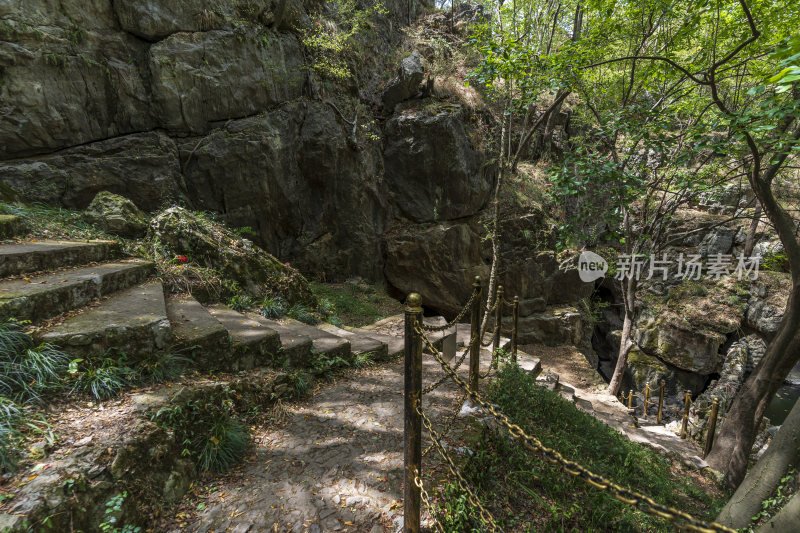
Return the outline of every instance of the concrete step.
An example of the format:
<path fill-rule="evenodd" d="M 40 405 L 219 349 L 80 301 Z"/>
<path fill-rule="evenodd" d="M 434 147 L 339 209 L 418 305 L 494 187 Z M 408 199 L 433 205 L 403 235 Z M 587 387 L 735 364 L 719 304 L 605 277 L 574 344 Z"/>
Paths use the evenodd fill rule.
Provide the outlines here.
<path fill-rule="evenodd" d="M 292 327 L 295 332 L 304 335 L 312 340 L 313 347 L 313 351 L 319 354 L 323 354 L 330 358 L 338 356 L 349 362 L 353 362 L 353 356 L 351 350 L 351 344 L 349 340 L 337 336 L 318 328 L 303 323 L 293 319 L 284 319 L 281 323 L 288 327 Z"/>
<path fill-rule="evenodd" d="M 358 328 L 346 328 L 347 331 L 352 332 L 363 337 L 366 337 L 382 343 L 386 345 L 386 359 L 392 359 L 404 353 L 405 342 L 403 336 L 398 336 L 379 333 L 373 330 Z"/>
<path fill-rule="evenodd" d="M 277 331 L 230 308 L 221 304 L 217 304 L 207 307 L 208 312 L 225 327 L 231 338 L 233 347 L 230 365 L 230 370 L 243 370 L 272 365 L 277 362 L 281 345 L 280 335 Z"/>
<path fill-rule="evenodd" d="M 229 361 L 233 352 L 231 339 L 225 327 L 204 308 L 195 298 L 188 294 L 169 296 L 166 301 L 166 308 L 173 334 L 180 347 L 191 352 L 191 357 L 200 370 L 223 370 L 229 367 Z"/>
<path fill-rule="evenodd" d="M 517 356 L 517 362 L 520 367 L 525 370 L 534 377 L 538 377 L 542 371 L 541 363 L 539 359 L 519 350 Z"/>
<path fill-rule="evenodd" d="M 556 373 L 549 370 L 544 370 L 536 379 L 537 384 L 545 387 L 552 391 L 557 390 L 559 383 L 559 375 Z"/>
<path fill-rule="evenodd" d="M 354 331 L 339 328 L 331 324 L 324 323 L 318 326 L 321 329 L 339 337 L 349 340 L 351 344 L 351 352 L 356 356 L 372 353 L 371 360 L 376 361 L 382 361 L 388 359 L 388 344 L 371 336 L 358 333 Z"/>
<path fill-rule="evenodd" d="M 27 232 L 28 228 L 26 221 L 23 217 L 15 215 L 8 215 L 0 214 L 0 239 L 10 239 L 21 235 Z"/>
<path fill-rule="evenodd" d="M 86 305 L 94 299 L 104 296 L 142 282 L 154 274 L 155 270 L 152 262 L 137 260 L 129 260 L 120 262 L 107 263 L 22 279 L 13 279 L 0 281 L 0 320 L 12 318 L 37 322 Z"/>
<path fill-rule="evenodd" d="M 457 327 L 454 326 L 446 330 L 435 332 L 428 332 L 427 335 L 429 339 L 436 348 L 442 352 L 445 360 L 448 361 L 454 358 L 456 354 L 457 344 Z M 439 327 L 447 324 L 447 320 L 443 317 L 424 317 L 423 322 L 427 326 Z M 426 352 L 429 350 L 423 350 Z"/>
<path fill-rule="evenodd" d="M 308 336 L 300 332 L 297 328 L 290 324 L 285 324 L 272 320 L 266 318 L 256 313 L 248 313 L 248 317 L 263 324 L 271 329 L 275 330 L 279 335 L 281 344 L 280 353 L 281 363 L 285 363 L 291 367 L 298 368 L 309 367 L 313 358 L 313 340 Z"/>
<path fill-rule="evenodd" d="M 143 355 L 167 348 L 172 340 L 170 324 L 167 316 L 163 288 L 160 281 L 152 281 L 119 292 L 101 301 L 95 306 L 86 307 L 80 314 L 68 318 L 62 323 L 46 329 L 37 335 L 41 340 L 59 346 L 72 355 L 90 358 L 101 357 L 108 350 L 112 348 L 116 349 L 117 355 L 124 354 L 128 357 L 128 363 L 133 362 Z"/>
<path fill-rule="evenodd" d="M 82 242 L 60 241 L 39 241 L 23 243 L 0 245 L 0 278 L 58 269 L 65 267 L 78 266 L 96 262 L 105 261 L 119 253 L 119 244 L 112 241 L 86 241 Z"/>
<path fill-rule="evenodd" d="M 566 400 L 570 402 L 575 402 L 575 388 L 562 382 L 556 387 L 556 391 Z"/>

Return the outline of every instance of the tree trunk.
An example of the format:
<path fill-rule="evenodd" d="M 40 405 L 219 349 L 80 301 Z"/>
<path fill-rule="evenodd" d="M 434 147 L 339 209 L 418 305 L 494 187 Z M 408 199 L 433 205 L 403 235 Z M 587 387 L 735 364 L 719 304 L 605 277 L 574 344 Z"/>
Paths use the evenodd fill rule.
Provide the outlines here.
<path fill-rule="evenodd" d="M 776 335 L 770 344 L 763 358 L 743 385 L 733 402 L 719 436 L 715 440 L 714 447 L 706 460 L 711 467 L 724 474 L 727 484 L 732 487 L 737 487 L 744 477 L 747 467 L 749 455 L 764 412 L 785 378 L 800 358 L 800 284 L 794 283 L 784 316 Z"/>
<path fill-rule="evenodd" d="M 745 257 L 751 257 L 756 243 L 756 232 L 761 219 L 761 217 L 763 210 L 761 203 L 756 200 L 756 207 L 746 238 L 745 247 L 743 253 Z"/>
<path fill-rule="evenodd" d="M 627 364 L 627 357 L 634 345 L 632 338 L 633 330 L 633 321 L 635 309 L 635 295 L 637 280 L 632 277 L 628 277 L 627 282 L 621 282 L 625 310 L 621 337 L 620 348 L 614 372 L 608 387 L 608 393 L 613 396 L 618 396 L 624 374 Z"/>
<path fill-rule="evenodd" d="M 800 402 L 795 404 L 767 450 L 747 475 L 742 483 L 718 516 L 717 522 L 734 529 L 744 528 L 762 508 L 762 502 L 774 493 L 781 479 L 790 469 L 800 466 Z"/>

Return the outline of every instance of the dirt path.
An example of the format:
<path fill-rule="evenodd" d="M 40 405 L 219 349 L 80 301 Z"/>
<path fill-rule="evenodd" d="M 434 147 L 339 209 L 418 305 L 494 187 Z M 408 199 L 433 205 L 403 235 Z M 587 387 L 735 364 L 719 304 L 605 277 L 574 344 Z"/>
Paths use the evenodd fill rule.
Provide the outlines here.
<path fill-rule="evenodd" d="M 377 533 L 394 529 L 402 514 L 403 430 L 403 362 L 397 361 L 356 372 L 320 389 L 309 401 L 288 406 L 284 423 L 279 427 L 255 428 L 256 451 L 235 475 L 213 479 L 213 487 L 199 487 L 195 494 L 202 497 L 202 505 L 185 506 L 180 526 L 173 524 L 172 531 L 231 532 L 235 533 L 349 531 Z M 447 383 L 425 397 L 425 405 L 433 421 L 446 419 L 461 398 L 453 383 Z M 431 356 L 425 355 L 423 368 L 424 384 L 432 383 L 442 376 L 441 368 Z M 468 369 L 465 363 L 458 371 L 466 378 Z M 485 369 L 489 357 L 483 357 Z M 423 438 L 423 448 L 429 441 Z"/>

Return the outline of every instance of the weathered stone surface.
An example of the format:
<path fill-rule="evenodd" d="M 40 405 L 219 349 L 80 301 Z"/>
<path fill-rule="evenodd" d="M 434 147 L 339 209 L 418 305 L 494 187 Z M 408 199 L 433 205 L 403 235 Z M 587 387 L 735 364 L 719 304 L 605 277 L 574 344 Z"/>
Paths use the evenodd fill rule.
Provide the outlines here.
<path fill-rule="evenodd" d="M 189 139 L 181 147 L 181 159 L 185 162 L 187 189 L 194 204 L 200 208 L 223 213 L 225 222 L 234 227 L 249 226 L 256 233 L 254 239 L 268 251 L 279 257 L 292 257 L 292 263 L 305 273 L 332 281 L 356 275 L 369 279 L 382 278 L 383 262 L 380 237 L 391 214 L 385 198 L 385 185 L 380 177 L 380 156 L 376 145 L 367 145 L 358 152 L 349 149 L 346 139 L 349 135 L 330 106 L 316 102 L 300 100 L 259 117 L 235 121 L 201 139 Z"/>
<path fill-rule="evenodd" d="M 71 242 L 67 241 L 39 241 L 16 244 L 0 245 L 0 278 L 34 272 L 85 264 L 109 259 L 120 252 L 119 244 L 109 241 Z"/>
<path fill-rule="evenodd" d="M 97 194 L 88 207 L 82 214 L 83 219 L 108 233 L 125 237 L 141 237 L 147 232 L 147 219 L 145 214 L 137 208 L 135 204 L 126 198 L 109 192 L 104 191 Z"/>
<path fill-rule="evenodd" d="M 694 329 L 688 324 L 683 328 L 656 317 L 649 317 L 639 323 L 634 335 L 635 342 L 646 352 L 657 356 L 661 359 L 679 368 L 707 375 L 718 371 L 722 363 L 722 358 L 719 353 L 719 349 L 726 340 L 726 336 L 717 331 Z"/>
<path fill-rule="evenodd" d="M 16 237 L 24 233 L 28 228 L 26 221 L 23 217 L 15 215 L 6 215 L 0 214 L 0 239 Z"/>
<path fill-rule="evenodd" d="M 706 235 L 700 243 L 699 252 L 702 256 L 707 257 L 719 254 L 729 254 L 733 245 L 736 231 L 728 228 L 718 228 Z"/>
<path fill-rule="evenodd" d="M 280 351 L 278 356 L 280 366 L 284 365 L 295 368 L 301 368 L 309 366 L 313 358 L 312 349 L 314 348 L 312 339 L 290 324 L 285 324 L 275 321 L 267 319 L 257 313 L 248 313 L 246 316 L 251 319 L 262 324 L 278 333 L 280 337 Z"/>
<path fill-rule="evenodd" d="M 415 51 L 402 60 L 398 69 L 398 75 L 390 81 L 382 95 L 382 101 L 384 110 L 389 112 L 393 111 L 395 106 L 399 103 L 410 98 L 416 94 L 424 76 L 424 70 L 422 66 L 419 53 Z"/>
<path fill-rule="evenodd" d="M 177 149 L 174 141 L 162 133 L 150 132 L 114 138 L 66 150 L 36 159 L 18 160 L 0 163 L 0 181 L 22 193 L 29 200 L 81 209 L 88 205 L 97 193 L 105 191 L 124 195 L 145 211 L 155 210 L 184 196 Z"/>
<path fill-rule="evenodd" d="M 257 297 L 272 294 L 281 296 L 289 303 L 315 304 L 315 298 L 310 289 L 307 280 L 296 270 L 284 264 L 251 242 L 240 237 L 225 227 L 179 207 L 174 207 L 159 213 L 150 223 L 149 235 L 157 241 L 154 252 L 168 258 L 183 255 L 189 260 L 220 271 L 230 280 L 236 282 L 252 296 Z"/>
<path fill-rule="evenodd" d="M 253 320 L 223 305 L 219 304 L 207 308 L 211 315 L 219 321 L 227 330 L 232 340 L 233 349 L 225 361 L 220 362 L 220 366 L 234 370 L 243 370 L 270 365 L 275 362 L 281 345 L 279 333 L 263 324 Z"/>
<path fill-rule="evenodd" d="M 520 343 L 527 344 L 541 343 L 550 346 L 565 344 L 571 344 L 577 346 L 581 346 L 585 344 L 586 331 L 581 314 L 575 307 L 554 307 L 543 313 L 534 314 L 526 317 L 520 317 L 518 326 L 519 330 L 518 337 Z"/>
<path fill-rule="evenodd" d="M 771 339 L 777 331 L 784 315 L 783 311 L 756 297 L 754 297 L 749 300 L 746 315 L 746 324 L 751 327 L 768 339 Z"/>
<path fill-rule="evenodd" d="M 101 357 L 109 348 L 115 348 L 135 361 L 139 357 L 167 348 L 172 338 L 170 326 L 166 311 L 163 288 L 159 281 L 154 281 L 116 293 L 96 306 L 76 316 L 68 318 L 64 323 L 45 329 L 40 336 L 41 340 L 61 347 L 72 355 L 88 357 Z"/>
<path fill-rule="evenodd" d="M 298 0 L 252 0 L 246 3 L 230 3 L 213 0 L 185 0 L 178 2 L 171 0 L 114 0 L 114 8 L 123 29 L 146 40 L 155 41 L 179 32 L 197 32 L 215 29 L 233 29 L 232 20 L 243 20 L 291 30 L 305 13 L 302 3 Z"/>
<path fill-rule="evenodd" d="M 421 295 L 423 304 L 443 313 L 454 315 L 458 313 L 471 295 L 474 277 L 480 275 L 487 281 L 489 272 L 488 259 L 483 249 L 480 227 L 476 221 L 459 223 L 423 224 L 396 229 L 386 235 L 386 262 L 385 273 L 387 281 L 402 294 L 417 292 Z"/>
<path fill-rule="evenodd" d="M 61 6 L 36 6 L 44 10 L 53 10 L 40 20 L 35 7 L 32 16 L 26 13 L 29 3 L 18 3 L 0 16 L 7 15 L 10 22 L 0 30 L 0 64 L 3 68 L 5 81 L 0 88 L 0 99 L 3 103 L 3 113 L 0 122 L 0 160 L 49 151 L 152 128 L 156 124 L 147 106 L 149 94 L 140 70 L 146 49 L 145 44 L 129 35 L 95 28 L 114 22 L 103 22 L 99 1 L 93 1 L 81 15 L 77 2 L 70 1 L 62 13 L 76 17 L 68 23 L 59 14 Z M 52 26 L 52 16 L 61 20 L 62 26 Z M 28 27 L 24 20 L 39 19 Z M 82 26 L 78 20 L 91 20 Z M 110 3 L 105 2 L 106 11 L 110 11 Z"/>
<path fill-rule="evenodd" d="M 222 324 L 217 320 L 198 302 L 190 294 L 172 295 L 167 299 L 166 305 L 167 313 L 175 339 L 183 348 L 191 350 L 191 358 L 198 369 L 209 370 L 215 370 L 226 369 L 220 363 L 226 360 L 231 351 L 231 342 L 228 332 Z"/>
<path fill-rule="evenodd" d="M 199 134 L 208 131 L 210 122 L 250 116 L 276 104 L 299 97 L 304 83 L 303 58 L 301 47 L 296 37 L 267 30 L 239 32 L 214 30 L 208 32 L 175 34 L 153 45 L 149 51 L 149 67 L 151 72 L 154 109 L 161 125 L 168 130 Z"/>
<path fill-rule="evenodd" d="M 485 157 L 471 145 L 463 125 L 460 106 L 454 111 L 443 111 L 432 115 L 422 110 L 393 117 L 386 125 L 386 147 L 384 153 L 384 162 L 387 185 L 394 198 L 394 204 L 403 215 L 416 222 L 450 220 L 467 217 L 478 213 L 487 203 L 492 193 L 495 179 L 493 173 L 483 167 Z"/>
<path fill-rule="evenodd" d="M 11 318 L 38 321 L 53 317 L 64 312 L 84 306 L 93 300 L 140 282 L 153 274 L 154 270 L 153 263 L 141 261 L 132 261 L 120 263 L 109 263 L 62 272 L 31 277 L 29 282 L 25 280 L 9 280 L 0 282 L 0 320 Z"/>

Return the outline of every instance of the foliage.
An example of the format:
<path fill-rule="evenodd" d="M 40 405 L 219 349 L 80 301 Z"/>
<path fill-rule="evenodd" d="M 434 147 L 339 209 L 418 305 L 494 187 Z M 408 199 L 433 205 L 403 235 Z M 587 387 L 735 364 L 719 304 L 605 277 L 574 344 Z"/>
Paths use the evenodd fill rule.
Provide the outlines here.
<path fill-rule="evenodd" d="M 134 369 L 136 373 L 135 377 L 137 381 L 148 383 L 158 383 L 179 378 L 192 361 L 190 358 L 184 356 L 179 352 L 171 349 L 164 351 L 153 351 L 143 356 L 136 364 Z"/>
<path fill-rule="evenodd" d="M 482 499 L 505 531 L 673 531 L 669 523 L 642 513 L 633 506 L 628 506 L 562 471 L 498 429 L 482 432 L 462 470 L 479 495 L 492 495 Z M 672 472 L 672 466 L 666 458 L 635 443 L 561 398 L 559 394 L 536 385 L 535 378 L 515 365 L 504 365 L 499 371 L 498 378 L 490 383 L 487 392 L 489 399 L 528 433 L 540 439 L 544 445 L 557 450 L 568 459 L 574 460 L 598 474 L 650 496 L 658 502 L 684 510 L 711 521 L 724 501 L 714 500 L 689 482 L 680 472 Z M 448 531 L 485 531 L 464 501 L 464 493 L 453 484 L 440 490 L 438 516 Z"/>
<path fill-rule="evenodd" d="M 243 424 L 235 417 L 232 391 L 226 390 L 219 393 L 209 394 L 161 409 L 153 415 L 152 419 L 161 425 L 174 431 L 178 439 L 184 446 L 182 454 L 195 459 L 203 471 L 223 471 L 242 459 L 250 443 L 250 438 Z"/>
<path fill-rule="evenodd" d="M 375 322 L 388 316 L 402 312 L 402 306 L 395 300 L 389 297 L 383 288 L 377 285 L 370 285 L 365 283 L 349 282 L 338 284 L 331 284 L 312 282 L 311 288 L 321 301 L 328 300 L 330 304 L 332 314 L 326 319 L 331 323 L 340 327 L 344 325 L 356 327 L 361 327 Z"/>
<path fill-rule="evenodd" d="M 339 369 L 346 368 L 351 366 L 350 362 L 349 362 L 338 355 L 331 355 L 323 353 L 314 354 L 314 358 L 311 365 L 311 371 L 313 375 L 323 378 L 327 378 Z"/>
<path fill-rule="evenodd" d="M 73 360 L 70 364 L 69 371 L 75 378 L 70 394 L 88 394 L 96 400 L 101 401 L 115 397 L 126 387 L 130 385 L 132 379 L 135 375 L 135 371 L 124 364 L 124 357 L 117 359 L 111 356 L 113 352 L 108 351 L 100 361 L 95 361 L 80 359 Z"/>
<path fill-rule="evenodd" d="M 227 305 L 231 308 L 236 311 L 241 312 L 251 309 L 257 305 L 256 300 L 251 296 L 247 294 L 240 293 L 232 296 L 229 300 Z"/>
<path fill-rule="evenodd" d="M 267 297 L 262 300 L 261 303 L 260 313 L 265 317 L 271 319 L 277 319 L 283 316 L 286 312 L 286 301 L 279 297 Z"/>
<path fill-rule="evenodd" d="M 24 419 L 22 408 L 12 400 L 4 396 L 0 396 L 0 472 L 12 471 L 15 467 L 18 454 L 18 448 L 16 445 L 19 435 L 18 429 L 22 420 Z"/>
<path fill-rule="evenodd" d="M 774 494 L 762 501 L 762 509 L 759 513 L 752 517 L 753 524 L 747 530 L 749 533 L 758 529 L 757 525 L 762 524 L 774 516 L 790 501 L 793 496 L 800 488 L 800 478 L 796 469 L 792 468 L 781 478 L 778 486 L 775 490 Z"/>
<path fill-rule="evenodd" d="M 351 77 L 352 73 L 347 60 L 355 51 L 359 44 L 359 37 L 369 29 L 375 16 L 388 13 L 380 0 L 364 8 L 357 0 L 332 0 L 324 5 L 328 13 L 317 13 L 310 27 L 301 30 L 301 41 L 311 56 L 309 63 L 312 70 L 324 77 L 336 80 L 345 80 Z"/>
<path fill-rule="evenodd" d="M 128 495 L 126 490 L 114 496 L 107 501 L 105 505 L 104 516 L 104 521 L 98 526 L 103 533 L 139 533 L 143 530 L 140 526 L 125 525 L 118 527 L 116 524 L 118 520 L 118 516 L 122 511 L 122 506 Z"/>
<path fill-rule="evenodd" d="M 310 310 L 305 306 L 301 304 L 295 304 L 288 310 L 287 315 L 289 317 L 309 325 L 317 325 L 321 320 Z"/>
<path fill-rule="evenodd" d="M 69 358 L 65 353 L 48 344 L 34 345 L 31 337 L 22 330 L 21 324 L 12 321 L 0 324 L 0 394 L 11 397 L 15 397 L 22 402 L 39 401 L 44 392 L 57 389 L 68 368 Z"/>

